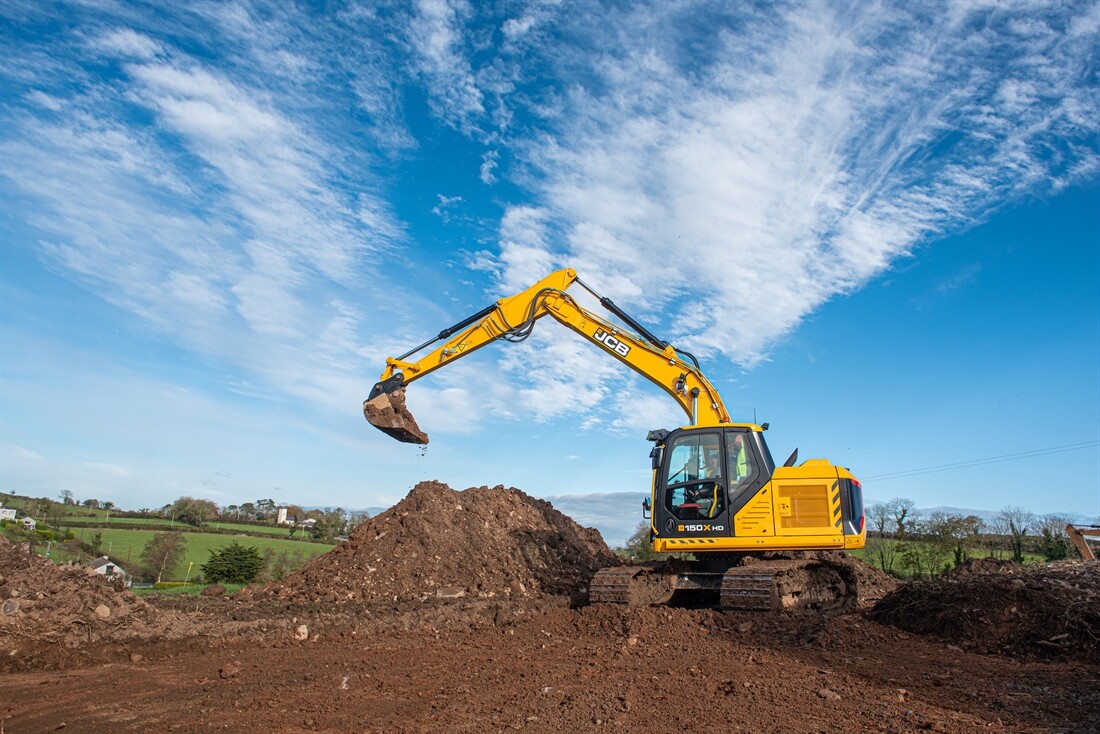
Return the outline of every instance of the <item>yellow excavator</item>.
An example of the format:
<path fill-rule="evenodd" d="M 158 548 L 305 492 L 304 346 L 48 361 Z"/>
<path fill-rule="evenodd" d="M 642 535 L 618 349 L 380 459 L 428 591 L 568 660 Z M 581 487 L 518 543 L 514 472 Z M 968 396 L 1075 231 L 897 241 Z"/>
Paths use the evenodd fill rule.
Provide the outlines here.
<path fill-rule="evenodd" d="M 703 374 L 695 357 L 660 339 L 606 298 L 580 280 L 573 269 L 562 269 L 520 293 L 500 300 L 397 358 L 387 358 L 386 367 L 364 403 L 364 415 L 371 424 L 400 441 L 425 445 L 429 440 L 405 406 L 404 391 L 408 384 L 496 340 L 521 341 L 529 336 L 537 320 L 548 315 L 665 390 L 683 409 L 691 423 L 683 427 L 649 431 L 652 477 L 650 497 L 643 503 L 643 516 L 650 521 L 650 543 L 655 554 L 675 554 L 666 562 L 601 569 L 588 587 L 591 602 L 640 605 L 669 603 L 675 596 L 703 596 L 730 610 L 845 609 L 855 603 L 857 581 L 850 565 L 840 557 L 842 550 L 863 548 L 866 536 L 861 483 L 846 469 L 823 459 L 809 459 L 796 466 L 797 448 L 782 466 L 776 466 L 763 435 L 769 424 L 733 423 L 717 390 Z M 601 306 L 627 326 L 617 325 L 581 306 L 567 291 L 574 284 L 591 294 Z M 409 358 L 439 342 L 433 349 L 411 362 Z"/>

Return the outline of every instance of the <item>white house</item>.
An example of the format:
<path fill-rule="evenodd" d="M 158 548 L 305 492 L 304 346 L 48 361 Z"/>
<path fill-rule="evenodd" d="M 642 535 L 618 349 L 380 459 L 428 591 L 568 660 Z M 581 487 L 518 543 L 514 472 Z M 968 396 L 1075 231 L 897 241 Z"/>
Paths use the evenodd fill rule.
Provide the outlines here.
<path fill-rule="evenodd" d="M 36 529 L 37 522 L 34 518 L 26 517 L 22 519 L 24 530 L 31 531 Z"/>
<path fill-rule="evenodd" d="M 9 520 L 14 521 L 16 518 L 16 512 L 17 512 L 15 508 L 4 508 L 0 507 L 0 520 Z"/>
<path fill-rule="evenodd" d="M 89 567 L 96 573 L 104 575 L 109 578 L 118 577 L 124 579 L 128 584 L 131 578 L 128 573 L 114 562 L 107 556 L 102 556 L 91 563 Z"/>

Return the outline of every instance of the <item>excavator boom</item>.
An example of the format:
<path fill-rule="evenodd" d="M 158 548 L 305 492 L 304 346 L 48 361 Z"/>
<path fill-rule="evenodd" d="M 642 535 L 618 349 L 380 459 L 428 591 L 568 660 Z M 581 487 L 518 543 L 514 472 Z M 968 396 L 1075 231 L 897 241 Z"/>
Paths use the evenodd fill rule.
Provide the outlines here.
<path fill-rule="evenodd" d="M 693 425 L 730 424 L 730 417 L 717 391 L 703 375 L 693 357 L 654 336 L 615 305 L 611 299 L 599 295 L 577 278 L 574 269 L 563 269 L 555 272 L 521 293 L 498 300 L 495 304 L 442 331 L 434 338 L 397 358 L 387 358 L 385 369 L 364 403 L 365 418 L 374 426 L 399 441 L 426 444 L 429 436 L 419 428 L 404 402 L 404 388 L 410 383 L 497 340 L 522 341 L 528 337 L 537 320 L 549 315 L 662 388 L 678 402 Z M 619 326 L 583 307 L 566 290 L 575 283 L 598 299 L 602 306 L 631 326 L 633 330 Z M 439 342 L 433 349 L 414 361 L 407 358 Z"/>

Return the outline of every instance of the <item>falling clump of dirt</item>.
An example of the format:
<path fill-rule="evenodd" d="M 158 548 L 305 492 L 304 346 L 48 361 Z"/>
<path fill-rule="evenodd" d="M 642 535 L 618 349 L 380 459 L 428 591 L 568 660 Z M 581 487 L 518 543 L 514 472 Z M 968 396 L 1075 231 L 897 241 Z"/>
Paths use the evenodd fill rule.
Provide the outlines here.
<path fill-rule="evenodd" d="M 440 482 L 428 481 L 418 484 L 400 503 L 357 527 L 348 540 L 281 581 L 266 588 L 262 593 L 293 602 L 370 602 L 465 598 L 519 598 L 558 596 L 581 600 L 592 576 L 601 567 L 622 564 L 595 529 L 584 528 L 546 502 L 514 488 L 482 487 L 457 491 Z"/>
<path fill-rule="evenodd" d="M 938 579 L 904 584 L 876 604 L 869 614 L 873 620 L 919 634 L 932 634 L 969 650 L 1018 656 L 1056 656 L 1100 662 L 1100 563 L 1066 561 L 1046 564 L 989 564 L 973 565 L 957 574 Z"/>

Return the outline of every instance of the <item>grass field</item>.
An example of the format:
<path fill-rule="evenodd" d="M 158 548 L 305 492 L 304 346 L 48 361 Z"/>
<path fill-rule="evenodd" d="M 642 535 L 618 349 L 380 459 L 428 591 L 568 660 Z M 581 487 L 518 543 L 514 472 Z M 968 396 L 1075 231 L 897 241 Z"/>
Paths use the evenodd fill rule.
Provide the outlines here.
<path fill-rule="evenodd" d="M 63 517 L 62 526 L 94 525 L 168 525 L 172 522 L 168 519 L 154 518 L 140 518 L 112 516 L 108 518 L 102 513 L 95 516 L 74 515 Z"/>
<path fill-rule="evenodd" d="M 141 518 L 112 516 L 109 519 L 102 513 L 96 516 L 77 515 L 65 517 L 61 525 L 65 527 L 72 527 L 75 531 L 81 526 L 147 526 L 166 527 L 182 531 L 189 532 L 193 530 L 191 526 L 163 518 Z M 286 538 L 291 537 L 287 526 L 264 525 L 256 525 L 243 523 L 209 522 L 203 526 L 211 529 L 226 530 L 241 533 L 251 533 Z M 300 534 L 295 537 L 305 537 Z"/>
<path fill-rule="evenodd" d="M 333 545 L 278 538 L 239 536 L 194 532 L 187 532 L 185 536 L 187 543 L 186 556 L 171 573 L 166 573 L 163 580 L 174 580 L 181 581 L 188 577 L 188 568 L 191 563 L 190 576 L 198 574 L 200 566 L 208 561 L 212 550 L 217 550 L 235 541 L 245 546 L 255 546 L 262 554 L 269 548 L 277 554 L 285 552 L 291 559 L 300 558 L 301 562 L 292 562 L 292 566 L 297 567 L 316 556 L 331 550 Z M 145 545 L 152 537 L 155 531 L 107 527 L 103 528 L 74 530 L 78 538 L 88 543 L 96 531 L 102 534 L 102 553 L 109 556 L 126 570 L 134 573 L 141 566 L 140 555 Z"/>
<path fill-rule="evenodd" d="M 216 522 L 208 522 L 205 526 L 216 529 L 229 530 L 239 532 L 264 534 L 282 537 L 286 538 L 290 537 L 289 526 L 259 525 L 240 523 Z M 299 533 L 294 536 L 299 539 L 303 535 Z"/>
<path fill-rule="evenodd" d="M 148 596 L 152 595 L 163 596 L 181 596 L 186 595 L 191 596 L 200 594 L 206 586 L 203 584 L 188 584 L 183 586 L 166 589 L 155 589 L 151 587 L 140 587 L 136 586 L 130 589 L 140 596 Z M 221 584 L 225 589 L 225 594 L 233 594 L 246 586 L 243 584 Z"/>

